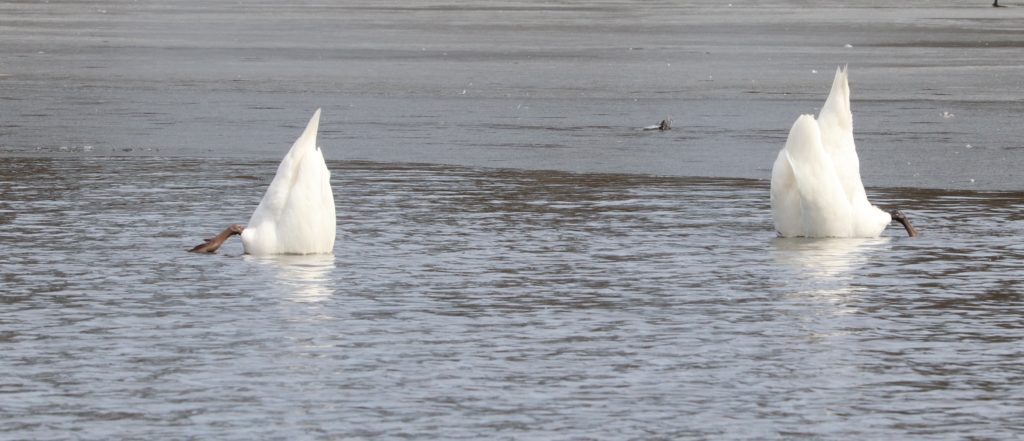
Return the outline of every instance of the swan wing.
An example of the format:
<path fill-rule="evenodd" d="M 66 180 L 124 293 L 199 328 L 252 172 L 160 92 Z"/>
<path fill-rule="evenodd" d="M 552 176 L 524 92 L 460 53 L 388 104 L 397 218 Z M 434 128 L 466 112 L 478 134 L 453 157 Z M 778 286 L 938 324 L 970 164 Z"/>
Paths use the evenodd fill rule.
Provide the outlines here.
<path fill-rule="evenodd" d="M 848 237 L 852 234 L 851 221 L 852 210 L 836 172 L 832 159 L 825 150 L 821 138 L 821 131 L 812 115 L 802 115 L 796 121 L 791 129 L 784 149 L 800 199 L 801 235 L 807 237 Z"/>
<path fill-rule="evenodd" d="M 800 194 L 797 187 L 794 173 L 790 163 L 790 159 L 785 149 L 781 149 L 773 166 L 770 190 L 770 197 L 773 219 L 777 233 L 782 237 L 794 237 L 801 236 L 803 232 L 802 223 L 802 216 L 800 202 Z"/>

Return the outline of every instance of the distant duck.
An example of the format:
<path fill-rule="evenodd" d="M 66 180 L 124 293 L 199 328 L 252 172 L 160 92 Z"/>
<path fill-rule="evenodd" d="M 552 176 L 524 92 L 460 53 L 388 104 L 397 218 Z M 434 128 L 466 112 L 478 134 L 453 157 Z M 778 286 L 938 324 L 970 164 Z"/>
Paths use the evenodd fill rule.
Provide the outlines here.
<path fill-rule="evenodd" d="M 779 153 L 772 170 L 771 191 L 771 205 L 775 227 L 780 237 L 877 237 L 894 220 L 900 222 L 911 237 L 919 234 L 899 209 L 888 213 L 872 205 L 867 199 L 859 170 L 859 162 L 853 138 L 847 71 L 843 68 L 838 68 L 831 91 L 816 120 L 812 115 L 801 115 L 790 130 L 785 146 Z"/>
<path fill-rule="evenodd" d="M 336 234 L 336 218 L 333 194 L 330 184 L 330 173 L 326 166 L 322 152 L 316 145 L 316 139 L 321 110 L 317 109 L 303 132 L 283 159 L 263 198 L 251 217 L 247 226 L 232 224 L 215 237 L 191 249 L 190 252 L 213 253 L 232 235 L 241 235 L 245 253 L 255 255 L 288 254 L 328 254 L 332 252 Z"/>
<path fill-rule="evenodd" d="M 664 131 L 671 130 L 671 125 L 672 121 L 671 118 L 666 118 L 659 123 L 661 124 L 655 125 L 646 126 L 640 129 L 647 131 L 651 130 L 655 130 Z"/>

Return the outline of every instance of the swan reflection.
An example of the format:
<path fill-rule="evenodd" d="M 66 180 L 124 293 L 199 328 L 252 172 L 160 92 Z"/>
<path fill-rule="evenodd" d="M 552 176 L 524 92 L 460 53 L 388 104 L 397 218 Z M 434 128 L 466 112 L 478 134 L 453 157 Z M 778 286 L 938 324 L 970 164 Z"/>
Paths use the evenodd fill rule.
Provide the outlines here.
<path fill-rule="evenodd" d="M 334 267 L 335 257 L 330 254 L 314 254 L 312 255 L 286 255 L 256 256 L 246 255 L 245 258 L 250 261 L 274 267 L 277 271 L 275 275 L 275 285 L 286 292 L 291 300 L 302 302 L 319 302 L 329 297 L 333 291 L 330 285 L 330 274 Z"/>
<path fill-rule="evenodd" d="M 812 277 L 831 278 L 849 273 L 853 269 L 868 261 L 868 252 L 876 246 L 886 243 L 891 239 L 886 238 L 811 239 L 807 238 L 777 238 L 772 241 L 774 246 L 773 255 L 776 262 L 801 270 Z"/>
<path fill-rule="evenodd" d="M 852 284 L 856 270 L 866 264 L 879 246 L 889 242 L 890 238 L 817 239 L 797 238 L 777 238 L 772 241 L 772 255 L 775 262 L 787 268 L 786 284 L 794 289 L 798 295 L 812 295 L 816 297 L 831 297 L 838 301 L 857 290 Z"/>

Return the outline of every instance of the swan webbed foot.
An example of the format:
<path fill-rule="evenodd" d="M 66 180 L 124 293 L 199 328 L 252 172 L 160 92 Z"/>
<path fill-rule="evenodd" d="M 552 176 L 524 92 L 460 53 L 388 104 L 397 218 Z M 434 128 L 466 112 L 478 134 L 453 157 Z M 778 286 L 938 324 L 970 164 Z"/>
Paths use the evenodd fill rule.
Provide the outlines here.
<path fill-rule="evenodd" d="M 189 250 L 189 252 L 202 253 L 213 253 L 231 236 L 241 234 L 244 229 L 244 226 L 237 224 L 232 224 L 216 236 L 210 239 L 206 239 L 204 243 L 196 246 Z"/>
<path fill-rule="evenodd" d="M 906 230 L 909 237 L 915 237 L 919 235 L 919 233 L 916 229 L 911 223 L 906 215 L 901 211 L 901 210 L 897 209 L 890 212 L 890 214 L 893 220 L 901 223 Z"/>

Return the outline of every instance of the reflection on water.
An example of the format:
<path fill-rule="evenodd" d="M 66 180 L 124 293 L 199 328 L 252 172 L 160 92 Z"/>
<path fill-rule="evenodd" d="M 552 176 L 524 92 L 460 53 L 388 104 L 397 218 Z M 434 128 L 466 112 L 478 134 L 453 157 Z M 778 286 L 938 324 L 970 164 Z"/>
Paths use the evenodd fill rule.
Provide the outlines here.
<path fill-rule="evenodd" d="M 331 164 L 340 231 L 333 256 L 244 257 L 237 238 L 212 256 L 184 252 L 203 237 L 250 216 L 277 163 L 148 159 L 8 159 L 0 164 L 0 372 L 0 430 L 28 439 L 75 437 L 94 439 L 350 438 L 705 439 L 809 438 L 814 439 L 1013 438 L 1024 410 L 1024 326 L 1024 246 L 1024 199 L 1021 194 L 868 189 L 875 204 L 903 207 L 923 233 L 910 240 L 899 227 L 871 240 L 799 240 L 774 238 L 765 181 L 671 178 L 348 162 Z"/>
<path fill-rule="evenodd" d="M 775 248 L 773 255 L 778 262 L 806 270 L 810 275 L 826 278 L 848 275 L 852 269 L 859 267 L 864 263 L 872 249 L 877 249 L 889 242 L 890 238 L 857 238 L 835 239 L 799 238 L 776 238 L 772 242 Z"/>
<path fill-rule="evenodd" d="M 332 294 L 332 283 L 330 275 L 335 263 L 334 255 L 308 255 L 244 256 L 246 261 L 272 267 L 275 272 L 275 285 L 291 299 L 296 301 L 317 302 L 325 299 Z"/>
<path fill-rule="evenodd" d="M 792 295 L 809 296 L 822 301 L 831 301 L 835 303 L 845 303 L 849 296 L 860 290 L 855 284 L 857 277 L 856 270 L 862 267 L 871 258 L 877 258 L 886 254 L 891 237 L 880 238 L 776 238 L 771 241 L 773 247 L 770 251 L 776 262 L 790 269 L 792 276 L 790 286 L 803 288 L 795 291 Z"/>

